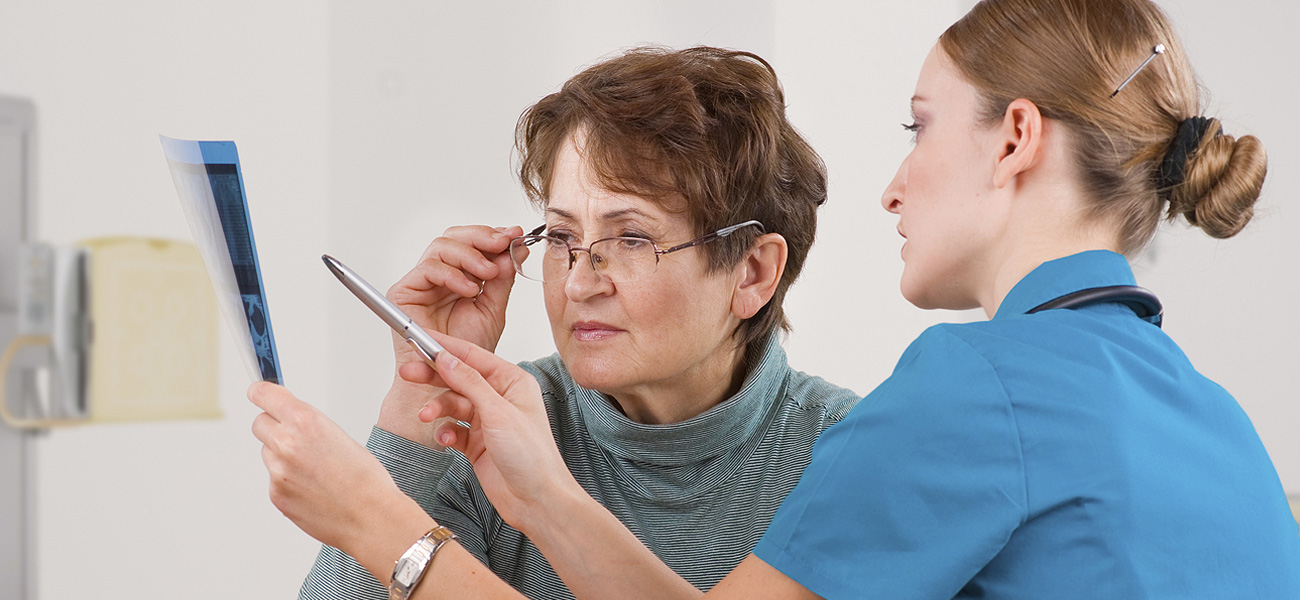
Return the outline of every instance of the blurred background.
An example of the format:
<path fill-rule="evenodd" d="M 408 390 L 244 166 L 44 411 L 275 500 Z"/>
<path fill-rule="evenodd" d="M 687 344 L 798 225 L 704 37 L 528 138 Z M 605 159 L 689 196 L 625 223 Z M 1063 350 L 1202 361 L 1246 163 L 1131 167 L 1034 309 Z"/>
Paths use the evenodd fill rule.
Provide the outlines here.
<path fill-rule="evenodd" d="M 805 274 L 786 300 L 796 330 L 786 343 L 793 365 L 865 394 L 888 375 L 905 346 L 930 323 L 982 319 L 982 314 L 919 311 L 900 298 L 897 220 L 880 208 L 879 196 L 909 148 L 908 104 L 922 60 L 942 30 L 971 6 L 970 0 L 879 2 L 780 0 L 559 1 L 511 2 L 232 0 L 226 2 L 6 0 L 0 8 L 0 94 L 30 98 L 37 110 L 36 238 L 61 245 L 105 234 L 191 239 L 157 137 L 237 141 L 286 385 L 364 442 L 392 376 L 390 334 L 325 270 L 318 257 L 328 251 L 384 290 L 412 266 L 429 240 L 456 223 L 534 226 L 541 219 L 526 203 L 512 172 L 512 133 L 519 112 L 584 67 L 629 46 L 710 44 L 751 50 L 770 60 L 784 83 L 791 118 L 823 156 L 831 174 L 830 197 Z M 223 326 L 219 381 L 221 419 L 89 426 L 44 433 L 34 443 L 30 598 L 293 598 L 319 547 L 271 506 L 245 391 L 249 382 Z M 1256 133 L 1269 149 L 1272 168 L 1254 223 L 1236 239 L 1219 242 L 1181 226 L 1170 226 L 1136 263 L 1139 282 L 1159 294 L 1166 306 L 1165 328 L 1201 370 L 1234 394 L 1255 423 L 1289 493 L 1300 493 L 1299 313 L 1289 302 L 1300 295 L 1300 141 L 1293 105 L 1299 89 L 1288 4 L 1265 1 L 1168 0 L 1160 3 L 1172 17 L 1209 93 L 1207 114 L 1222 116 L 1228 133 Z M 520 279 L 499 353 L 510 360 L 532 359 L 554 351 L 537 286 Z"/>

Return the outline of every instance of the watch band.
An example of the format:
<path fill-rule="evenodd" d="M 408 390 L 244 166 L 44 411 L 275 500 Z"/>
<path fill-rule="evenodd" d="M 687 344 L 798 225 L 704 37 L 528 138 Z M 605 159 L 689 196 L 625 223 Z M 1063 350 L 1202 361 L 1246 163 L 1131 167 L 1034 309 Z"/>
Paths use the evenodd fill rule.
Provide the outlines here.
<path fill-rule="evenodd" d="M 417 541 L 396 561 L 391 581 L 388 588 L 390 600 L 408 600 L 410 595 L 423 578 L 436 553 L 447 542 L 459 538 L 446 527 L 439 526 L 429 531 Z"/>

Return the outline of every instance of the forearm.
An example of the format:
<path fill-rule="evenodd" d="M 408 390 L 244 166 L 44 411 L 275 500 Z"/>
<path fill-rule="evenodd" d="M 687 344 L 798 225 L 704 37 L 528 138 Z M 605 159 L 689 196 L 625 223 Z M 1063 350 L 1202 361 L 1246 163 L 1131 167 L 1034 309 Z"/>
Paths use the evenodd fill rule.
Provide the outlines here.
<path fill-rule="evenodd" d="M 383 516 L 361 536 L 351 541 L 343 550 L 354 558 L 385 587 L 389 586 L 395 563 L 409 547 L 427 532 L 437 526 L 434 520 L 415 503 L 405 499 L 384 510 L 376 510 L 374 514 Z M 469 552 L 455 542 L 449 542 L 440 548 L 431 562 L 422 580 L 411 595 L 412 600 L 475 599 L 506 599 L 521 600 L 525 597 L 494 574 Z"/>
<path fill-rule="evenodd" d="M 626 599 L 679 599 L 698 598 L 703 594 L 666 565 L 634 535 L 611 513 L 578 487 L 551 502 L 545 503 L 545 514 L 533 519 L 535 525 L 524 532 L 543 554 L 559 576 L 579 600 Z"/>

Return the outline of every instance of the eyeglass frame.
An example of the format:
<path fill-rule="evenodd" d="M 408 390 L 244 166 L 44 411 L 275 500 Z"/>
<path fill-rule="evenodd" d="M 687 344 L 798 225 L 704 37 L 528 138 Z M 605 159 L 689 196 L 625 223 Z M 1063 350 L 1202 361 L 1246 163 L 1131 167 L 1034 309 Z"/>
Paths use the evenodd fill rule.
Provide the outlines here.
<path fill-rule="evenodd" d="M 642 242 L 648 242 L 653 249 L 656 270 L 660 256 L 712 242 L 726 237 L 745 227 L 758 226 L 761 235 L 767 233 L 764 226 L 759 220 L 750 220 L 728 226 L 686 242 L 661 250 L 653 240 L 642 238 L 630 238 L 626 236 L 617 236 L 595 240 L 586 247 L 572 246 L 558 238 L 541 233 L 548 226 L 544 223 L 526 234 L 512 239 L 509 247 L 513 247 L 515 240 L 526 238 L 547 238 L 563 242 L 568 250 L 569 264 L 564 276 L 550 281 L 532 279 L 523 274 L 521 264 L 515 260 L 514 254 L 507 249 L 517 273 L 527 279 L 541 283 L 549 283 L 565 280 L 573 271 L 574 266 L 577 262 L 576 253 L 580 251 L 587 253 L 589 263 L 595 273 L 600 274 L 601 270 L 595 265 L 594 257 L 591 252 L 591 247 L 606 241 L 622 239 L 632 239 Z"/>

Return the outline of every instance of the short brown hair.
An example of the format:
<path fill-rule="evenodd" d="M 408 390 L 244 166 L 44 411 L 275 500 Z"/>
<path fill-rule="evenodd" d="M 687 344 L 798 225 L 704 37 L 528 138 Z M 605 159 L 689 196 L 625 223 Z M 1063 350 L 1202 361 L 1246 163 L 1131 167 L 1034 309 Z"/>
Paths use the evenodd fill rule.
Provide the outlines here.
<path fill-rule="evenodd" d="M 555 158 L 566 138 L 580 130 L 584 133 L 583 155 L 603 189 L 643 197 L 672 210 L 685 210 L 697 236 L 750 219 L 759 220 L 767 232 L 781 234 L 789 244 L 786 267 L 773 298 L 757 314 L 740 325 L 737 342 L 751 350 L 777 328 L 790 330 L 782 305 L 784 295 L 799 274 L 816 233 L 816 209 L 826 200 L 826 169 L 820 157 L 786 119 L 783 91 L 773 68 L 753 53 L 708 47 L 675 50 L 659 47 L 638 47 L 582 71 L 522 113 L 516 129 L 520 179 L 530 200 L 543 206 L 547 202 Z M 751 226 L 703 247 L 711 272 L 734 267 L 761 232 Z"/>
<path fill-rule="evenodd" d="M 1213 237 L 1224 238 L 1237 234 L 1250 219 L 1266 173 L 1267 161 L 1262 144 L 1253 136 L 1216 135 L 1218 123 L 1212 123 L 1197 149 L 1188 156 L 1183 183 L 1161 190 L 1158 173 L 1182 121 L 1201 113 L 1198 82 L 1168 18 L 1150 0 L 984 0 L 940 36 L 940 47 L 982 97 L 981 117 L 988 122 L 1000 120 L 1010 102 L 1020 97 L 1035 103 L 1045 117 L 1064 123 L 1074 138 L 1074 151 L 1082 181 L 1092 200 L 1091 216 L 1118 223 L 1118 247 L 1126 254 L 1140 249 L 1152 238 L 1167 200 L 1167 218 L 1181 216 Z M 1115 89 L 1148 58 L 1158 43 L 1167 47 L 1117 95 Z"/>

